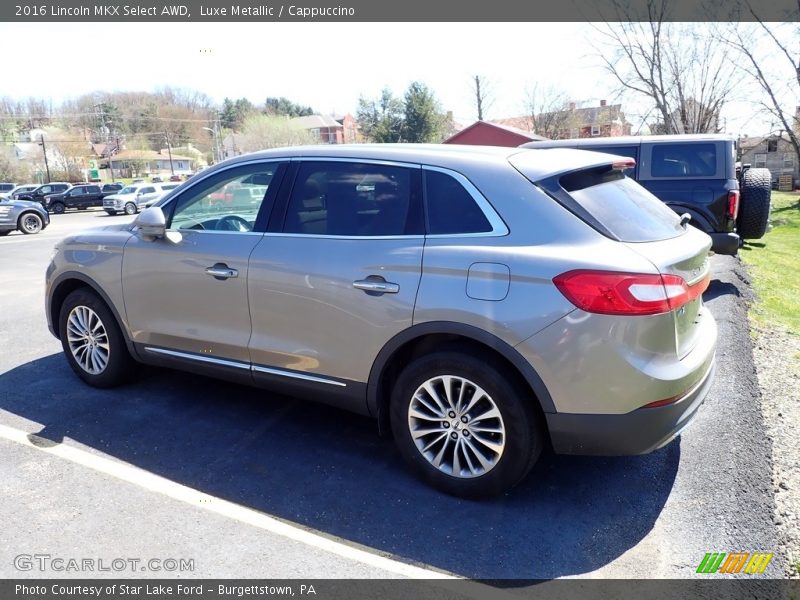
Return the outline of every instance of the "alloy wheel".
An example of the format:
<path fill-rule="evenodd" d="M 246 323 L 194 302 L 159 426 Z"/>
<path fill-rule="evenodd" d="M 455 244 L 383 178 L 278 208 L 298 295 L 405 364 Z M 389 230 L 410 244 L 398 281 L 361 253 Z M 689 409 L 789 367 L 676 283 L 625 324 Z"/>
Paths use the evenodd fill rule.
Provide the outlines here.
<path fill-rule="evenodd" d="M 484 475 L 497 465 L 504 451 L 506 439 L 506 431 L 502 416 L 496 403 L 484 389 L 466 378 L 450 375 L 442 375 L 427 379 L 414 393 L 408 409 L 408 427 L 417 450 L 433 467 L 446 474 L 458 478 L 472 478 Z"/>
<path fill-rule="evenodd" d="M 70 312 L 67 319 L 67 339 L 72 356 L 80 367 L 86 372 L 93 375 L 101 374 L 108 364 L 110 348 L 107 331 L 99 316 L 90 308 L 86 306 L 76 306 Z"/>

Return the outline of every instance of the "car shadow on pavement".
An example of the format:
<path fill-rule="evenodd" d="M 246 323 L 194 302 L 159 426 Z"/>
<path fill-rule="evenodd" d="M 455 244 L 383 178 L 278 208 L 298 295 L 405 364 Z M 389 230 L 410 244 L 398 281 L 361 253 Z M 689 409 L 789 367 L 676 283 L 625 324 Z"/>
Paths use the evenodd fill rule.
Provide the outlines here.
<path fill-rule="evenodd" d="M 379 438 L 372 420 L 319 404 L 301 401 L 264 391 L 167 370 L 145 368 L 136 383 L 112 390 L 91 389 L 75 377 L 59 353 L 15 368 L 0 377 L 0 409 L 43 425 L 30 439 L 39 445 L 60 444 L 67 438 L 173 481 L 256 510 L 398 557 L 470 578 L 489 579 L 544 579 L 584 573 L 604 566 L 637 544 L 653 527 L 669 495 L 680 461 L 679 440 L 647 456 L 616 458 L 565 457 L 546 453 L 526 480 L 505 496 L 484 502 L 459 500 L 429 488 L 408 474 L 391 440 Z"/>
<path fill-rule="evenodd" d="M 709 286 L 703 294 L 703 300 L 707 302 L 724 295 L 730 294 L 738 297 L 741 295 L 738 287 L 732 283 L 728 282 L 724 282 L 717 279 L 712 279 Z"/>

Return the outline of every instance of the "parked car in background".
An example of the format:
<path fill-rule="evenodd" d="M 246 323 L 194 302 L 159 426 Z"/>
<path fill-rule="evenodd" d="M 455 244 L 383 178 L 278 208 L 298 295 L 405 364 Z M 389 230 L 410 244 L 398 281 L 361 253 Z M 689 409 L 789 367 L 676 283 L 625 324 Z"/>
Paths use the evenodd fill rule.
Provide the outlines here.
<path fill-rule="evenodd" d="M 181 175 L 177 174 L 174 174 L 169 177 L 169 181 L 174 182 L 178 182 L 182 181 L 182 179 Z"/>
<path fill-rule="evenodd" d="M 160 176 L 154 176 L 152 177 L 151 178 L 151 183 L 159 183 L 163 181 L 162 177 Z"/>
<path fill-rule="evenodd" d="M 134 374 L 135 361 L 173 367 L 308 397 L 375 417 L 384 431 L 391 430 L 403 458 L 418 476 L 447 493 L 469 497 L 500 494 L 527 476 L 546 443 L 562 454 L 643 454 L 664 446 L 690 423 L 713 382 L 717 328 L 701 297 L 709 282 L 709 236 L 687 224 L 624 172 L 634 161 L 607 154 L 563 149 L 542 150 L 402 144 L 287 147 L 231 159 L 201 173 L 129 222 L 71 236 L 58 243 L 46 273 L 47 322 L 73 372 L 87 384 L 102 388 L 118 385 Z M 236 181 L 231 202 L 212 209 L 208 197 Z"/>
<path fill-rule="evenodd" d="M 2 199 L 0 203 L 0 236 L 5 236 L 13 231 L 18 230 L 25 234 L 34 234 L 38 233 L 49 225 L 50 221 L 48 213 L 38 202 L 10 199 Z"/>
<path fill-rule="evenodd" d="M 75 185 L 65 192 L 58 194 L 52 194 L 45 197 L 44 202 L 44 207 L 51 213 L 60 214 L 64 213 L 66 209 L 74 208 L 80 210 L 84 210 L 91 207 L 98 207 L 103 205 L 103 198 L 109 194 L 102 191 L 100 185 L 96 184 Z"/>
<path fill-rule="evenodd" d="M 111 193 L 119 191 L 125 186 L 121 183 L 117 182 L 102 184 L 101 188 L 102 192 L 107 193 Z"/>
<path fill-rule="evenodd" d="M 166 195 L 181 184 L 176 183 L 165 183 L 161 185 L 161 192 L 151 197 L 145 201 L 143 205 L 141 204 L 138 205 L 139 210 L 145 209 L 155 205 L 161 201 Z"/>
<path fill-rule="evenodd" d="M 130 215 L 137 213 L 140 209 L 144 208 L 149 201 L 156 201 L 168 191 L 180 184 L 162 183 L 153 184 L 141 183 L 127 186 L 118 192 L 105 197 L 102 204 L 105 211 L 110 215 L 114 215 L 120 212 Z"/>
<path fill-rule="evenodd" d="M 33 190 L 39 185 L 37 184 L 26 184 L 24 185 L 19 185 L 8 191 L 0 193 L 0 200 L 5 199 L 16 199 L 20 195 Z"/>
<path fill-rule="evenodd" d="M 765 169 L 736 170 L 736 140 L 728 135 L 693 134 L 678 135 L 640 136 L 536 141 L 524 144 L 525 148 L 574 148 L 614 154 L 633 158 L 636 163 L 626 174 L 637 181 L 677 213 L 690 215 L 692 225 L 709 234 L 713 239 L 712 251 L 723 254 L 737 254 L 741 239 L 759 239 L 767 230 L 770 208 L 770 173 Z"/>
<path fill-rule="evenodd" d="M 17 199 L 24 200 L 32 200 L 44 205 L 44 198 L 48 195 L 61 193 L 66 191 L 72 187 L 71 183 L 63 182 L 51 182 L 51 183 L 40 185 L 36 187 L 31 191 L 17 195 Z"/>

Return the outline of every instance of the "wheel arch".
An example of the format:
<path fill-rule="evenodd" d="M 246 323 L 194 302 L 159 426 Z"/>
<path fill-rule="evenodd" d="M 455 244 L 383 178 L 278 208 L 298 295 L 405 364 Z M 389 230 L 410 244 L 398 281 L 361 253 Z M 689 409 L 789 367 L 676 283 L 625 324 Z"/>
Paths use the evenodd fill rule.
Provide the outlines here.
<path fill-rule="evenodd" d="M 83 273 L 72 271 L 61 273 L 51 284 L 47 299 L 47 304 L 46 308 L 49 327 L 55 337 L 60 338 L 59 331 L 59 314 L 64 301 L 71 292 L 81 288 L 87 288 L 97 294 L 110 310 L 119 327 L 131 355 L 137 356 L 134 346 L 131 340 L 125 323 L 114 304 L 99 284 Z"/>
<path fill-rule="evenodd" d="M 488 352 L 519 376 L 521 383 L 531 390 L 539 409 L 545 413 L 556 412 L 554 403 L 541 377 L 516 349 L 492 333 L 461 323 L 441 321 L 419 324 L 401 332 L 387 342 L 377 356 L 371 369 L 367 386 L 367 405 L 370 415 L 377 418 L 381 434 L 390 431 L 388 420 L 389 411 L 390 387 L 399 374 L 402 367 L 421 355 L 438 349 L 451 348 L 457 343 L 460 348 L 466 347 L 483 352 Z"/>

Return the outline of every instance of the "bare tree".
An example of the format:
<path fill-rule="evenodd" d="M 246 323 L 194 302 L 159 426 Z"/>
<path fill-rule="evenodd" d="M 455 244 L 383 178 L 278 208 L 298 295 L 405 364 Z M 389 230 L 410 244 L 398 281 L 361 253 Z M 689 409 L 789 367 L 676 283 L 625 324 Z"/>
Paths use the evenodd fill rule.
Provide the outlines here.
<path fill-rule="evenodd" d="M 647 0 L 646 8 L 649 21 L 633 22 L 621 0 L 611 0 L 617 11 L 616 21 L 595 27 L 605 39 L 605 48 L 596 48 L 603 64 L 625 91 L 632 92 L 649 99 L 658 118 L 658 127 L 664 133 L 702 133 L 719 131 L 719 113 L 739 82 L 739 72 L 726 58 L 726 48 L 722 46 L 708 33 L 706 25 L 698 23 L 686 24 L 668 22 L 669 0 Z"/>
<path fill-rule="evenodd" d="M 476 75 L 471 79 L 474 85 L 473 89 L 475 96 L 475 100 L 477 112 L 477 117 L 479 121 L 483 121 L 486 113 L 491 107 L 494 102 L 491 83 L 485 76 Z"/>
<path fill-rule="evenodd" d="M 796 155 L 796 159 L 800 164 L 800 51 L 796 50 L 800 27 L 795 23 L 776 24 L 763 22 L 751 4 L 745 0 L 745 10 L 755 19 L 755 23 L 739 24 L 731 23 L 717 30 L 715 37 L 718 42 L 735 51 L 730 58 L 732 63 L 745 72 L 747 82 L 755 85 L 761 91 L 754 103 L 758 111 L 766 115 L 786 133 Z M 800 14 L 800 0 L 798 0 L 798 14 Z"/>
<path fill-rule="evenodd" d="M 240 142 L 242 151 L 248 152 L 277 147 L 320 143 L 318 139 L 310 132 L 292 123 L 290 119 L 283 116 L 255 115 L 245 119 L 242 128 Z"/>
<path fill-rule="evenodd" d="M 527 89 L 524 104 L 525 113 L 528 120 L 527 129 L 536 134 L 551 139 L 562 139 L 574 137 L 574 131 L 581 126 L 580 120 L 576 112 L 574 103 L 570 103 L 567 93 L 561 89 L 552 85 L 544 86 L 537 83 Z"/>

